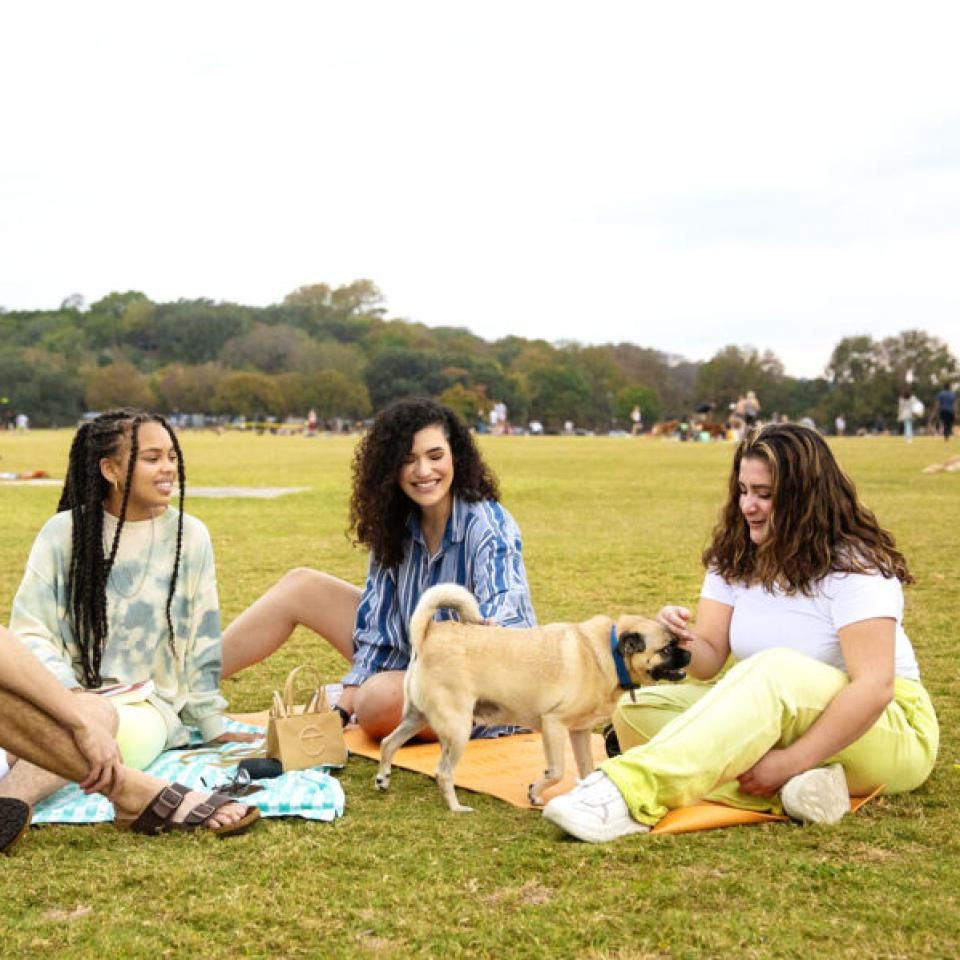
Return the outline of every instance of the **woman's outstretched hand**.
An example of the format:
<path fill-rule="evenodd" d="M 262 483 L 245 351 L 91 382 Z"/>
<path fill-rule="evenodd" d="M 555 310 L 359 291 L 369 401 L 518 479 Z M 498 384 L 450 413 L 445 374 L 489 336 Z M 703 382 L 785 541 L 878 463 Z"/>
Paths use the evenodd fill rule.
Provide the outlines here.
<path fill-rule="evenodd" d="M 656 621 L 676 636 L 679 640 L 689 642 L 695 640 L 695 635 L 690 631 L 689 626 L 691 611 L 686 607 L 675 605 L 668 605 L 661 608 L 655 617 Z"/>

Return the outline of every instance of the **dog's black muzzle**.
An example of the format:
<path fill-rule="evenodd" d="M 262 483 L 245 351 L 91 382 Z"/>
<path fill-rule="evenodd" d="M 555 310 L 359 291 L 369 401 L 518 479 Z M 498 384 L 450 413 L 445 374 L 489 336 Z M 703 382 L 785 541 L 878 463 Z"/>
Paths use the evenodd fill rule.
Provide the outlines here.
<path fill-rule="evenodd" d="M 654 681 L 667 680 L 676 682 L 685 679 L 686 675 L 685 668 L 691 660 L 691 653 L 681 645 L 675 637 L 670 643 L 659 651 L 660 661 L 649 673 Z"/>

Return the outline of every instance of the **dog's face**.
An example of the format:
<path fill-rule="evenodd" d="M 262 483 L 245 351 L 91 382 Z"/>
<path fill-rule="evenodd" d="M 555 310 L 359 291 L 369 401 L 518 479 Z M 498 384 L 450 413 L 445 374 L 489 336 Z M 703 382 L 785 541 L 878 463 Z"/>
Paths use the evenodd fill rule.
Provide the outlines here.
<path fill-rule="evenodd" d="M 690 652 L 680 645 L 678 639 L 657 622 L 635 615 L 622 615 L 617 622 L 617 646 L 633 682 L 642 684 L 663 680 L 678 681 L 685 679 L 685 669 L 691 658 Z"/>

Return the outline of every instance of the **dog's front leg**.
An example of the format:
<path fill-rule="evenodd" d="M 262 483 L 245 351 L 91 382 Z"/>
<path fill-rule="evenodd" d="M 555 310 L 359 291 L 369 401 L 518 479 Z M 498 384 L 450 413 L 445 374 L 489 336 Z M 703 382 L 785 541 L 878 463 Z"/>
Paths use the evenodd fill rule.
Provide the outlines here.
<path fill-rule="evenodd" d="M 546 716 L 542 718 L 541 734 L 546 764 L 546 768 L 543 777 L 528 787 L 528 799 L 534 806 L 542 806 L 544 802 L 542 795 L 543 791 L 563 779 L 564 772 L 565 726 L 555 717 Z"/>
<path fill-rule="evenodd" d="M 592 734 L 590 730 L 570 730 L 569 735 L 580 779 L 586 778 L 595 768 L 595 763 L 592 748 Z"/>
<path fill-rule="evenodd" d="M 427 720 L 424 714 L 412 706 L 406 706 L 399 725 L 382 741 L 380 747 L 380 762 L 375 781 L 376 788 L 382 791 L 386 791 L 390 783 L 392 758 L 396 751 L 427 725 Z"/>

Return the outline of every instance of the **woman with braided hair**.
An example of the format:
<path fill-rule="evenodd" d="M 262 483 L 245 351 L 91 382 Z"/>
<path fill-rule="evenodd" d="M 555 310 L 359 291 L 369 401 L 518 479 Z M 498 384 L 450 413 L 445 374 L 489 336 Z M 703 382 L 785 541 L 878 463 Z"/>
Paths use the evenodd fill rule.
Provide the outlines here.
<path fill-rule="evenodd" d="M 172 428 L 162 416 L 126 409 L 107 412 L 80 427 L 70 449 L 68 470 L 57 513 L 43 526 L 32 548 L 24 577 L 14 600 L 10 629 L 67 688 L 93 690 L 115 683 L 152 682 L 153 691 L 142 702 L 119 704 L 117 739 L 125 764 L 143 770 L 162 750 L 188 743 L 187 725 L 199 728 L 206 743 L 253 739 L 253 735 L 225 732 L 223 712 L 227 704 L 220 693 L 221 637 L 215 571 L 210 537 L 202 522 L 169 505 L 176 484 L 184 498 L 185 474 L 181 449 Z M 27 763 L 17 763 L 8 778 L 31 783 L 22 787 L 23 798 L 32 803 L 57 789 L 63 781 Z"/>

